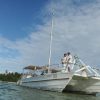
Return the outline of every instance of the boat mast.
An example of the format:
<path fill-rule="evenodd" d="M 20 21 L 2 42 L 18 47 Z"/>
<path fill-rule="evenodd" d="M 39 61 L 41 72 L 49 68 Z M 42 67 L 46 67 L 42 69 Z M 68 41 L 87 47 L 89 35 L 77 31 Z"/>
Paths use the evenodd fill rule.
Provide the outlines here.
<path fill-rule="evenodd" d="M 52 37 L 53 31 L 53 12 L 52 15 L 51 28 L 50 38 L 50 42 L 49 53 L 49 64 L 48 69 L 48 73 L 50 73 L 50 71 L 51 59 L 52 47 L 52 41 L 53 35 Z"/>

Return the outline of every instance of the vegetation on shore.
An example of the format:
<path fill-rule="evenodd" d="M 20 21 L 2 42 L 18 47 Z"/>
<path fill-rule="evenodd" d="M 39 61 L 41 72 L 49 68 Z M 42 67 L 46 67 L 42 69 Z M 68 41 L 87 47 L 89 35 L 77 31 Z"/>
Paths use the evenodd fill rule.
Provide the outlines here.
<path fill-rule="evenodd" d="M 4 74 L 0 74 L 0 81 L 15 82 L 19 81 L 18 80 L 21 76 L 21 74 L 16 72 L 14 73 L 10 73 Z"/>

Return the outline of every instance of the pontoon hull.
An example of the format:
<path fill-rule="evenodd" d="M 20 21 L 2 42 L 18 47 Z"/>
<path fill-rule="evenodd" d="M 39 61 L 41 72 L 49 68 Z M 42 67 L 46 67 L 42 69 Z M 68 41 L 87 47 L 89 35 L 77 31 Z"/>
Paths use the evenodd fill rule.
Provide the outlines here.
<path fill-rule="evenodd" d="M 66 83 L 67 85 L 70 80 L 71 76 L 71 75 L 67 73 L 54 73 L 52 74 L 42 75 L 34 77 L 29 78 L 21 79 L 20 84 L 22 86 L 24 86 L 38 89 L 47 90 L 53 91 L 62 92 L 63 90 L 66 86 Z"/>
<path fill-rule="evenodd" d="M 74 75 L 71 80 L 67 85 L 64 90 L 65 91 L 72 92 L 76 92 L 88 94 L 95 94 L 99 92 L 100 92 L 100 78 L 94 77 L 85 77 Z"/>

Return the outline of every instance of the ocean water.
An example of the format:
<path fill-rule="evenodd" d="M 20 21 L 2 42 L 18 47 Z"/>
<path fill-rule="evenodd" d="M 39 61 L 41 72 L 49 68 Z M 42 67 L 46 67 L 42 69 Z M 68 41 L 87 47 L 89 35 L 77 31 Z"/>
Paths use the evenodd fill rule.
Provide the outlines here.
<path fill-rule="evenodd" d="M 15 85 L 17 84 L 9 83 L 0 83 L 0 100 L 100 100 L 100 94 L 95 95 L 97 96 L 87 95 L 77 94 L 73 93 L 75 94 L 67 93 L 61 93 L 55 92 L 45 91 L 33 89 L 19 86 Z"/>

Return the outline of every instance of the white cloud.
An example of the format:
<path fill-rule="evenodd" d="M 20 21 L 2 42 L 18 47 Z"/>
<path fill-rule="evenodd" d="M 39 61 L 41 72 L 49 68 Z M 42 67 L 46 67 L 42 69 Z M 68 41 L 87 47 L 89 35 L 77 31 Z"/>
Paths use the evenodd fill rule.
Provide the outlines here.
<path fill-rule="evenodd" d="M 100 66 L 99 62 L 100 54 L 100 44 L 99 46 L 100 40 L 100 15 L 100 4 L 99 0 L 94 1 L 90 2 L 86 2 L 79 4 L 80 0 L 55 0 L 56 1 L 52 0 L 43 10 L 45 11 L 42 13 L 46 14 L 50 12 L 53 7 L 54 13 L 54 23 L 53 36 L 52 55 L 52 63 L 60 63 L 60 59 L 63 55 L 64 52 L 70 51 L 74 54 L 78 54 L 85 62 L 91 65 L 98 66 Z M 13 50 L 15 50 L 20 54 L 18 55 L 14 55 L 18 57 L 14 59 L 12 58 L 6 58 L 6 64 L 4 58 L 0 57 L 1 61 L 0 59 L 1 66 L 3 66 L 6 68 L 5 69 L 9 67 L 10 68 L 13 70 L 18 69 L 16 70 L 21 70 L 21 68 L 25 66 L 30 64 L 41 65 L 46 64 L 48 63 L 50 35 L 51 25 L 51 18 L 47 18 L 49 19 L 42 19 L 44 20 L 44 24 L 42 25 L 38 25 L 37 27 L 37 31 L 30 34 L 29 37 L 23 38 L 25 39 L 18 40 L 14 42 L 7 39 L 3 37 L 0 37 L 0 45 L 2 45 L 7 48 L 9 48 Z M 79 5 L 77 7 L 76 3 L 77 4 Z M 89 1 L 91 0 L 86 0 Z"/>

